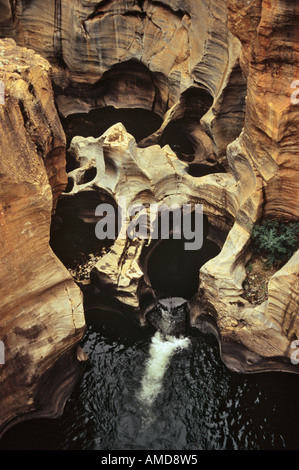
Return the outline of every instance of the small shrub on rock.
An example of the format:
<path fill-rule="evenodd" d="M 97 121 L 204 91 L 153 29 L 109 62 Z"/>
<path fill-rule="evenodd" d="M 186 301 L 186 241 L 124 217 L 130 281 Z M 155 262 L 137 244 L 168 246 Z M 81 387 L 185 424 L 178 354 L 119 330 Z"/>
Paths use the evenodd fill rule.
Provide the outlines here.
<path fill-rule="evenodd" d="M 253 227 L 252 234 L 253 247 L 256 252 L 257 253 L 267 258 L 266 265 L 279 267 L 288 261 L 288 260 L 299 247 L 299 222 L 294 222 L 288 223 L 282 222 L 276 219 L 265 219 L 262 223 Z"/>

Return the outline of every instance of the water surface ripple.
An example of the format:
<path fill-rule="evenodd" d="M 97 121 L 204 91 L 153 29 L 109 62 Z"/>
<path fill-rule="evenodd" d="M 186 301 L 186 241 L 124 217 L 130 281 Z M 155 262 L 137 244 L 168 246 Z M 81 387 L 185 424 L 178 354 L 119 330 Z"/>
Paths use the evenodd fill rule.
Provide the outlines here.
<path fill-rule="evenodd" d="M 280 373 L 246 375 L 230 372 L 220 360 L 217 341 L 213 336 L 201 334 L 189 338 L 184 346 L 171 348 L 168 365 L 161 373 L 162 385 L 149 401 L 141 394 L 153 338 L 153 332 L 133 332 L 128 328 L 123 328 L 117 333 L 113 327 L 92 323 L 88 328 L 83 345 L 90 358 L 82 379 L 67 404 L 63 416 L 56 420 L 37 420 L 21 424 L 10 430 L 0 443 L 0 449 L 18 448 L 39 449 L 88 449 L 111 450 L 121 449 L 172 450 L 212 450 L 299 449 L 299 407 L 297 397 L 299 376 Z"/>

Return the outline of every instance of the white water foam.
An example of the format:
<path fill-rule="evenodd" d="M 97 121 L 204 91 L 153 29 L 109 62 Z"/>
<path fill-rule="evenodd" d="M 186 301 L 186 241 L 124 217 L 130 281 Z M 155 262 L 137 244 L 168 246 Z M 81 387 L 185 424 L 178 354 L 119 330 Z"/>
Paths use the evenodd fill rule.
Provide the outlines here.
<path fill-rule="evenodd" d="M 152 406 L 163 387 L 163 379 L 171 358 L 175 351 L 179 349 L 187 349 L 191 341 L 187 338 L 177 338 L 173 336 L 164 336 L 161 332 L 156 332 L 152 339 L 152 340 L 149 352 L 150 356 L 146 364 L 144 375 L 141 384 L 141 388 L 138 394 L 138 398 L 142 404 L 148 407 Z"/>

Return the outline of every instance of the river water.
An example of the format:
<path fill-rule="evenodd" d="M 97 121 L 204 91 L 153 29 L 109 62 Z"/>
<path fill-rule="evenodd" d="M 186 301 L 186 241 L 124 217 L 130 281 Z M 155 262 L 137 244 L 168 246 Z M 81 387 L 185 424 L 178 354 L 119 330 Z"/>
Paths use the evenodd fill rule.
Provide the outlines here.
<path fill-rule="evenodd" d="M 107 321 L 94 311 L 89 314 L 88 321 L 89 326 L 82 345 L 90 357 L 83 375 L 67 404 L 63 416 L 55 420 L 37 420 L 17 425 L 6 434 L 0 444 L 0 449 L 62 449 L 135 450 L 139 449 L 154 450 L 232 450 L 299 449 L 299 407 L 297 398 L 299 382 L 299 376 L 281 373 L 270 373 L 247 375 L 239 374 L 229 371 L 220 359 L 218 345 L 214 336 L 198 333 L 179 338 L 148 329 L 144 330 L 133 326 L 120 316 L 119 321 Z"/>

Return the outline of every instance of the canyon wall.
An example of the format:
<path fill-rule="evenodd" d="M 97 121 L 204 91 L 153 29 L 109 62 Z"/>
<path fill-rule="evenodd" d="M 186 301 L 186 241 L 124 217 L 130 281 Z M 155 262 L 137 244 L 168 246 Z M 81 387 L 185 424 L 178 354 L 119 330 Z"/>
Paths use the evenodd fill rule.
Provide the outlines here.
<path fill-rule="evenodd" d="M 240 0 L 227 0 L 229 27 L 242 43 L 240 60 L 243 72 L 247 80 L 246 116 L 243 131 L 237 139 L 227 147 L 227 155 L 230 168 L 240 189 L 240 209 L 236 217 L 236 223 L 229 235 L 220 255 L 206 264 L 201 271 L 201 286 L 209 303 L 215 310 L 210 312 L 216 322 L 224 359 L 237 370 L 256 371 L 271 369 L 299 371 L 291 364 L 290 357 L 292 353 L 291 342 L 298 338 L 298 306 L 299 278 L 298 251 L 288 263 L 271 278 L 268 285 L 268 299 L 260 305 L 252 305 L 244 299 L 243 283 L 246 275 L 244 267 L 251 255 L 249 243 L 252 224 L 264 217 L 275 217 L 282 221 L 299 220 L 299 163 L 298 159 L 299 137 L 299 120 L 298 105 L 292 102 L 291 97 L 294 90 L 291 83 L 299 77 L 299 43 L 298 2 L 259 0 L 248 2 Z M 194 306 L 194 322 L 201 318 L 195 312 L 198 306 Z"/>
<path fill-rule="evenodd" d="M 224 156 L 227 144 L 238 136 L 242 127 L 244 115 L 244 101 L 246 89 L 239 65 L 240 42 L 227 29 L 227 13 L 225 3 L 214 0 L 170 1 L 129 0 L 81 1 L 74 3 L 69 0 L 48 0 L 46 9 L 39 0 L 30 1 L 18 0 L 12 2 L 0 0 L 0 37 L 13 37 L 18 44 L 31 48 L 49 60 L 53 68 L 53 80 L 57 106 L 62 116 L 89 111 L 94 108 L 112 105 L 118 108 L 138 107 L 150 110 L 164 117 L 165 113 L 184 99 L 172 119 L 176 120 L 187 114 L 189 120 L 193 116 L 197 125 L 202 114 L 200 97 L 196 98 L 198 90 L 204 89 L 211 97 L 213 105 L 204 123 L 205 130 L 214 136 L 212 142 L 216 155 Z M 188 96 L 183 95 L 188 89 Z"/>
<path fill-rule="evenodd" d="M 19 381 L 28 380 L 28 388 L 16 384 L 22 406 L 11 414 L 32 413 L 37 407 L 38 379 L 47 373 L 60 356 L 74 351 L 84 328 L 81 293 L 49 248 L 50 213 L 55 211 L 57 198 L 67 183 L 64 168 L 65 138 L 54 107 L 47 62 L 40 55 L 51 63 L 56 104 L 61 118 L 109 106 L 117 108 L 140 108 L 154 112 L 164 120 L 161 128 L 138 144 L 119 123 L 97 138 L 75 138 L 71 145 L 78 165 L 69 175 L 69 185 L 59 200 L 58 216 L 75 208 L 82 221 L 94 223 L 94 203 L 112 199 L 117 206 L 120 195 L 127 194 L 129 201 L 145 203 L 172 201 L 202 203 L 211 228 L 210 239 L 219 245 L 220 253 L 201 267 L 198 274 L 200 290 L 189 303 L 192 326 L 202 329 L 210 328 L 217 334 L 223 359 L 228 366 L 236 371 L 253 372 L 268 370 L 299 371 L 290 361 L 291 342 L 299 336 L 297 316 L 298 298 L 298 252 L 269 280 L 267 301 L 255 306 L 244 298 L 245 267 L 252 255 L 250 242 L 252 225 L 267 215 L 282 220 L 298 220 L 298 106 L 291 102 L 292 82 L 299 78 L 298 4 L 294 1 L 246 0 L 140 1 L 119 0 L 91 1 L 50 0 L 45 8 L 39 0 L 0 0 L 0 34 L 39 54 L 16 48 L 13 42 L 6 40 L 0 60 L 7 93 L 1 124 L 4 128 L 1 153 L 2 159 L 4 213 L 12 211 L 3 225 L 7 234 L 3 240 L 8 263 L 3 263 L 3 296 L 8 299 L 3 306 L 6 341 L 16 341 L 7 349 L 22 359 L 13 366 L 40 364 L 39 376 L 19 374 Z M 146 322 L 146 313 L 141 304 L 151 288 L 144 261 L 150 257 L 150 250 L 144 251 L 145 242 L 118 239 L 110 251 L 97 263 L 92 272 L 92 282 L 97 290 L 106 290 L 117 301 L 139 313 L 141 322 Z M 194 156 L 174 152 L 175 138 L 183 135 L 193 146 Z M 22 310 L 29 313 L 33 323 L 23 325 Z M 39 336 L 36 320 L 50 331 Z M 5 396 L 7 408 L 17 406 L 11 398 Z M 35 342 L 38 353 L 28 353 L 28 346 Z M 3 379 L 11 383 L 13 375 L 7 373 Z M 196 175 L 190 171 L 196 165 Z"/>
<path fill-rule="evenodd" d="M 1 248 L 0 279 L 0 338 L 5 347 L 5 363 L 0 366 L 0 433 L 19 420 L 29 417 L 52 417 L 60 414 L 82 367 L 84 356 L 78 345 L 85 330 L 85 323 L 81 293 L 65 268 L 49 247 L 51 216 L 59 194 L 66 186 L 65 159 L 65 136 L 54 104 L 49 63 L 33 51 L 18 47 L 12 39 L 0 40 L 0 79 L 4 86 L 4 103 L 0 105 L 0 237 Z"/>
<path fill-rule="evenodd" d="M 265 216 L 275 216 L 286 220 L 298 217 L 299 197 L 299 166 L 298 153 L 299 139 L 298 126 L 299 122 L 298 105 L 292 103 L 291 96 L 294 91 L 292 84 L 299 76 L 299 3 L 294 1 L 289 2 L 281 0 L 277 2 L 269 1 L 253 1 L 248 4 L 242 1 L 227 1 L 229 28 L 242 42 L 241 64 L 243 72 L 247 79 L 246 117 L 243 131 L 238 142 L 240 149 L 240 155 L 245 154 L 250 165 L 261 177 L 263 182 L 264 196 L 263 211 Z"/>
<path fill-rule="evenodd" d="M 268 299 L 260 305 L 251 304 L 244 296 L 245 267 L 253 254 L 250 243 L 252 226 L 264 217 L 275 217 L 285 221 L 298 220 L 298 163 L 296 154 L 298 147 L 298 107 L 291 102 L 292 85 L 298 70 L 297 7 L 292 2 L 227 2 L 228 25 L 242 45 L 240 55 L 242 71 L 247 81 L 246 115 L 243 128 L 238 138 L 225 145 L 227 175 L 189 177 L 187 168 L 180 174 L 176 188 L 176 201 L 182 204 L 187 193 L 190 200 L 203 203 L 206 212 L 215 227 L 235 222 L 221 248 L 220 254 L 202 266 L 199 273 L 200 283 L 199 293 L 191 302 L 191 324 L 202 329 L 210 320 L 219 339 L 223 359 L 230 368 L 247 372 L 278 370 L 299 371 L 290 361 L 292 341 L 298 337 L 296 310 L 298 305 L 298 253 L 268 281 Z M 199 164 L 206 163 L 215 150 L 219 123 L 215 118 L 215 110 L 223 97 L 222 110 L 230 104 L 232 113 L 227 115 L 226 128 L 234 127 L 238 106 L 236 98 L 240 89 L 240 74 L 233 62 L 229 63 L 232 71 L 228 82 L 223 68 L 227 61 L 224 56 L 218 55 L 225 84 L 224 89 L 213 87 L 211 80 L 216 80 L 212 67 L 204 69 L 204 55 L 193 68 L 192 75 L 195 80 L 166 114 L 161 128 L 141 144 L 155 155 L 154 144 L 167 144 L 167 130 L 171 127 L 179 134 L 186 130 L 185 115 L 201 115 L 200 126 L 190 133 L 204 148 L 207 157 L 196 156 L 195 161 Z M 94 268 L 94 283 L 100 281 L 114 292 L 112 296 L 124 303 L 138 309 L 143 296 L 150 284 L 142 263 L 142 252 L 140 244 L 130 247 L 130 241 L 122 242 L 118 240 L 111 251 Z M 163 194 L 156 195 L 152 193 L 154 179 L 148 188 L 147 168 L 142 168 L 142 161 L 131 147 L 134 166 L 138 160 L 139 169 L 124 175 L 118 161 L 119 151 L 106 148 L 101 140 L 98 151 L 110 156 L 109 176 L 97 171 L 85 188 L 76 186 L 69 194 L 64 196 L 65 200 L 98 184 L 100 174 L 107 184 L 113 166 L 116 179 L 105 188 L 117 201 L 128 179 L 136 178 L 139 170 L 138 192 L 133 185 L 128 188 L 131 197 L 136 202 L 165 202 Z M 192 92 L 195 82 L 205 87 L 214 98 L 204 111 Z M 165 194 L 172 195 L 172 173 L 165 164 L 160 175 L 164 184 Z M 79 180 L 90 164 L 77 170 L 70 178 Z M 123 131 L 118 131 L 115 143 L 121 146 Z M 206 38 L 205 44 L 212 44 L 213 33 Z M 82 155 L 86 155 L 86 142 L 82 142 Z M 224 25 L 226 17 L 224 13 L 221 18 Z M 133 275 L 130 270 L 131 266 L 135 266 Z M 214 54 L 217 48 L 210 47 Z M 164 158 L 161 152 L 159 162 Z M 216 5 L 210 2 L 211 9 Z"/>

